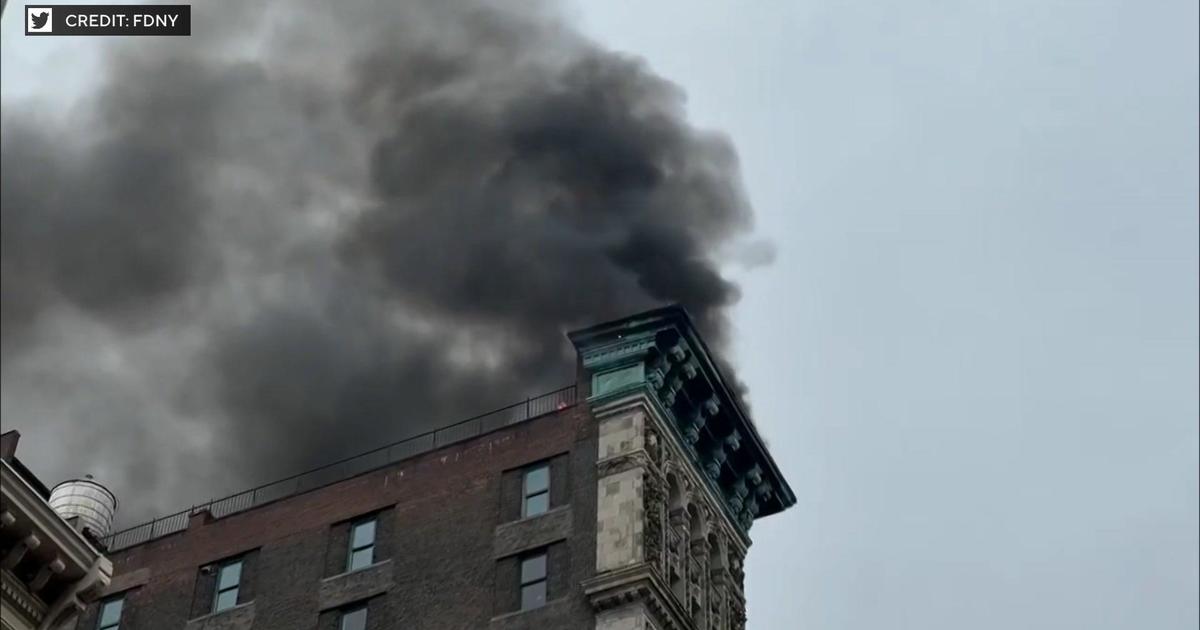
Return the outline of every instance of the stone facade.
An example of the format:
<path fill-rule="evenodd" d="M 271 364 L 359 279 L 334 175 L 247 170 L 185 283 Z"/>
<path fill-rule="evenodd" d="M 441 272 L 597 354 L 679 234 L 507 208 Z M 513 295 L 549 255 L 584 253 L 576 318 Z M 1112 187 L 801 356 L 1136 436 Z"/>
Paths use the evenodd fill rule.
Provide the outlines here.
<path fill-rule="evenodd" d="M 597 469 L 597 517 L 596 576 L 590 584 L 590 597 L 600 612 L 596 629 L 635 627 L 706 630 L 736 630 L 745 627 L 745 611 L 741 566 L 747 550 L 735 527 L 714 504 L 712 493 L 704 490 L 694 466 L 687 462 L 680 447 L 664 439 L 664 423 L 643 395 L 633 395 L 593 409 L 600 433 Z"/>
<path fill-rule="evenodd" d="M 112 565 L 86 535 L 56 514 L 47 501 L 50 491 L 15 456 L 19 433 L 11 431 L 0 436 L 0 628 L 7 630 L 48 630 L 72 623 L 80 611 L 104 589 L 110 580 Z"/>
<path fill-rule="evenodd" d="M 667 308 L 573 333 L 571 337 L 581 355 L 584 379 L 592 386 L 588 402 L 598 428 L 596 574 L 585 587 L 597 615 L 597 630 L 658 627 L 667 630 L 743 630 L 746 622 L 743 567 L 750 540 L 748 533 L 755 518 L 788 508 L 795 499 L 721 374 L 687 316 L 679 309 Z"/>

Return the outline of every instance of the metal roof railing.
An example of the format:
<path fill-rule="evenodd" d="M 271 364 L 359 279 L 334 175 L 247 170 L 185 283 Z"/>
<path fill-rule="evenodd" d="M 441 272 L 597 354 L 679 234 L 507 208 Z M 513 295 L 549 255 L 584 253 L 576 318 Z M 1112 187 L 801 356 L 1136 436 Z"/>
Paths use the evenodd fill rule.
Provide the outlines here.
<path fill-rule="evenodd" d="M 216 518 L 221 518 L 357 476 L 439 448 L 476 437 L 492 431 L 576 405 L 576 387 L 572 385 L 461 421 L 448 426 L 414 436 L 295 475 L 223 498 L 214 500 L 113 533 L 100 539 L 109 551 L 117 551 L 185 530 L 191 515 L 207 510 Z"/>

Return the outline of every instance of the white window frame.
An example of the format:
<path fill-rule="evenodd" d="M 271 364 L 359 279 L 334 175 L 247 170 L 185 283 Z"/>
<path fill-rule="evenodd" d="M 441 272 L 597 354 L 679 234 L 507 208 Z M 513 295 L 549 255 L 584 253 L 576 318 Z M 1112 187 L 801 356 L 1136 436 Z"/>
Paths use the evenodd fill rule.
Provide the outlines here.
<path fill-rule="evenodd" d="M 97 617 L 97 630 L 119 630 L 123 613 L 124 596 L 120 595 L 105 599 L 100 604 Z M 108 607 L 115 604 L 117 607 L 117 617 L 114 622 L 107 624 L 104 623 L 105 612 Z"/>
<path fill-rule="evenodd" d="M 216 573 L 216 579 L 212 607 L 212 613 L 218 613 L 236 607 L 239 603 L 242 574 L 245 565 L 243 557 L 222 562 L 219 566 Z M 222 576 L 235 565 L 238 571 L 237 580 L 232 586 L 221 588 Z M 222 608 L 218 608 L 221 598 L 221 594 L 233 591 L 234 600 L 232 605 Z"/>
<path fill-rule="evenodd" d="M 522 518 L 539 515 L 549 511 L 550 507 L 551 469 L 548 461 L 525 468 L 522 473 L 522 501 L 521 514 Z M 532 475 L 543 470 L 545 474 L 545 487 L 530 491 L 530 480 Z M 531 500 L 536 499 L 545 496 L 545 508 L 540 511 L 532 512 L 530 508 Z"/>
<path fill-rule="evenodd" d="M 520 610 L 522 611 L 533 610 L 545 606 L 549 598 L 548 582 L 549 578 L 549 558 L 548 549 L 542 549 L 520 556 L 518 561 Z M 525 596 L 526 589 L 540 587 L 543 592 L 540 604 L 526 607 Z M 540 576 L 525 577 L 525 569 L 526 563 L 541 558 L 542 571 Z"/>
<path fill-rule="evenodd" d="M 347 546 L 348 552 L 346 566 L 347 572 L 361 569 L 373 565 L 375 561 L 375 555 L 374 551 L 378 536 L 378 519 L 376 514 L 351 521 Z M 369 524 L 372 526 L 372 531 L 370 541 L 364 544 L 355 546 L 355 533 L 359 527 L 365 526 Z M 370 550 L 370 560 L 367 564 L 357 567 L 354 566 L 354 560 L 356 552 Z"/>

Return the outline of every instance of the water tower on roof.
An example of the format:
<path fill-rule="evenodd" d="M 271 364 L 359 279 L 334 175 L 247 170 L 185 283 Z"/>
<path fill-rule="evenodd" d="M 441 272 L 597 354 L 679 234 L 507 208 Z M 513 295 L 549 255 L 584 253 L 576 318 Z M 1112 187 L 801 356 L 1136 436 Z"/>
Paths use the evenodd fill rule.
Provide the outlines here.
<path fill-rule="evenodd" d="M 55 486 L 51 491 L 49 503 L 53 510 L 65 520 L 77 519 L 77 527 L 81 530 L 88 530 L 96 539 L 105 536 L 111 532 L 118 503 L 114 494 L 98 482 L 89 474 L 80 479 L 67 480 Z"/>

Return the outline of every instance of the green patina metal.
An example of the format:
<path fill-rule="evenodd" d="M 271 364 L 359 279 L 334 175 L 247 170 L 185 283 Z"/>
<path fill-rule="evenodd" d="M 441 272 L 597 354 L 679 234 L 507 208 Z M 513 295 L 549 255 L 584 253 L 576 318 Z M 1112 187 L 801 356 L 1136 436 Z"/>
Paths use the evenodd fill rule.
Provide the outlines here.
<path fill-rule="evenodd" d="M 746 532 L 756 518 L 780 512 L 796 503 L 793 493 L 731 389 L 727 385 L 710 352 L 684 309 L 678 306 L 670 306 L 570 333 L 591 381 L 590 403 L 597 404 L 636 392 L 644 392 L 665 418 L 712 489 L 723 498 L 723 510 Z"/>
<path fill-rule="evenodd" d="M 634 364 L 612 369 L 594 374 L 592 378 L 592 388 L 593 396 L 601 398 L 619 394 L 631 389 L 640 388 L 645 381 L 644 368 L 641 362 Z"/>

